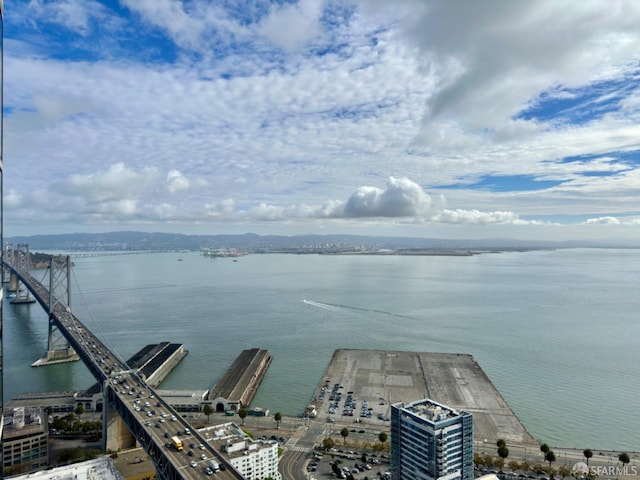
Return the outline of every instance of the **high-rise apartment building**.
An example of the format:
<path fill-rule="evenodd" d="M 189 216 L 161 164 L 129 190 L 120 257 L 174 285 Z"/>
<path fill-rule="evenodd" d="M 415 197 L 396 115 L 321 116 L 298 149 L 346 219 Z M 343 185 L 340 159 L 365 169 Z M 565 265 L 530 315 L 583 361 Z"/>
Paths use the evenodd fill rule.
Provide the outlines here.
<path fill-rule="evenodd" d="M 391 406 L 391 468 L 392 480 L 473 480 L 473 436 L 472 415 L 466 412 L 458 411 L 428 399 L 424 399 L 409 404 L 398 403 Z"/>

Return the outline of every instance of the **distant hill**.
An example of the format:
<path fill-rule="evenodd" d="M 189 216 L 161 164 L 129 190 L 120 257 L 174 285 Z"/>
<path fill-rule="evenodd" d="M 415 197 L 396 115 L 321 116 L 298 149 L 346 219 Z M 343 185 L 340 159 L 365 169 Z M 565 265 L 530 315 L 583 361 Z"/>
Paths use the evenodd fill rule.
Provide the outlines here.
<path fill-rule="evenodd" d="M 189 235 L 170 233 L 155 233 L 127 231 L 104 233 L 84 233 L 6 237 L 5 241 L 12 244 L 15 248 L 17 244 L 27 243 L 31 252 L 39 250 L 58 252 L 91 251 L 156 251 L 199 250 L 203 248 L 237 249 L 250 253 L 264 253 L 285 251 L 293 253 L 318 252 L 328 253 L 353 250 L 364 251 L 386 249 L 396 250 L 403 249 L 416 250 L 425 249 L 469 249 L 492 250 L 556 248 L 617 246 L 583 242 L 547 242 L 504 239 L 459 240 L 405 237 L 383 237 L 335 234 L 331 235 L 305 235 L 293 236 L 245 234 L 237 235 Z"/>

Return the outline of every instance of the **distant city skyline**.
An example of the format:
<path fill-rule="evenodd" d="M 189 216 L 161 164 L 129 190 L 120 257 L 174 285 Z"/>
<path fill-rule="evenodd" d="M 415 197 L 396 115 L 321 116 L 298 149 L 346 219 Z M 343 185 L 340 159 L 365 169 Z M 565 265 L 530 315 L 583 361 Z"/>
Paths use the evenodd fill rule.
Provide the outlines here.
<path fill-rule="evenodd" d="M 200 0 L 18 0 L 11 5 L 5 30 L 4 232 L 6 236 L 129 230 L 199 234 L 246 233 L 293 235 L 334 233 L 462 239 L 507 238 L 526 240 L 607 240 L 640 238 L 640 82 L 640 4 L 632 1 L 564 3 L 542 0 L 515 3 L 492 0 L 480 2 L 329 0 L 211 2 Z"/>

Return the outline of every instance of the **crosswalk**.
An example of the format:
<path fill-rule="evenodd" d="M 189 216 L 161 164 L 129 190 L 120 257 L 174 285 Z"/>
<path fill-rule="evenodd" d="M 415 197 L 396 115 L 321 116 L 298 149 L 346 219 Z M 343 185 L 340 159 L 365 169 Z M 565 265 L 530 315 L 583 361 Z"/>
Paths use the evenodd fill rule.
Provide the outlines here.
<path fill-rule="evenodd" d="M 285 450 L 289 450 L 297 452 L 311 452 L 313 448 L 302 446 L 298 446 L 297 443 L 299 439 L 297 438 L 291 438 L 286 442 L 285 446 Z"/>
<path fill-rule="evenodd" d="M 307 453 L 312 451 L 312 449 L 308 447 L 300 446 L 294 445 L 296 446 L 290 447 L 287 446 L 287 449 L 292 451 L 301 452 Z"/>

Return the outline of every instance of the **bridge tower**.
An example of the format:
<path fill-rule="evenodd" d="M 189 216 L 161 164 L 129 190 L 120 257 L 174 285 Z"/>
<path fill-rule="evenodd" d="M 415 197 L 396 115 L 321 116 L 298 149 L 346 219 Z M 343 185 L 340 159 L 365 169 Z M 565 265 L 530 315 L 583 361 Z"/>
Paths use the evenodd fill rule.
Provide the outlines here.
<path fill-rule="evenodd" d="M 9 284 L 9 290 L 11 293 L 15 293 L 15 298 L 10 302 L 15 304 L 34 303 L 35 301 L 28 288 L 22 284 L 15 272 L 12 272 Z M 14 252 L 15 256 L 14 258 L 15 264 L 21 271 L 28 273 L 31 269 L 31 258 L 28 244 L 18 244 L 18 248 L 16 252 Z"/>
<path fill-rule="evenodd" d="M 3 251 L 3 258 L 10 263 L 14 263 L 14 252 L 12 244 L 7 242 L 4 246 Z M 3 263 L 2 270 L 2 284 L 9 284 L 10 280 L 11 270 L 8 268 L 6 268 Z"/>
<path fill-rule="evenodd" d="M 49 268 L 49 310 L 47 313 L 49 318 L 48 341 L 48 346 L 46 357 L 35 362 L 32 366 L 37 366 L 55 363 L 59 363 L 79 360 L 79 356 L 56 326 L 53 317 L 53 313 L 59 305 L 71 315 L 71 290 L 70 285 L 71 281 L 71 262 L 69 256 L 51 256 Z"/>

